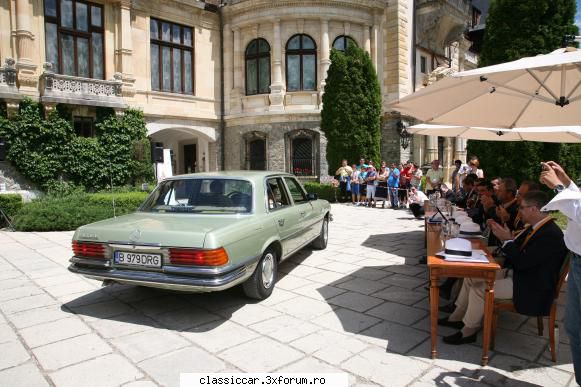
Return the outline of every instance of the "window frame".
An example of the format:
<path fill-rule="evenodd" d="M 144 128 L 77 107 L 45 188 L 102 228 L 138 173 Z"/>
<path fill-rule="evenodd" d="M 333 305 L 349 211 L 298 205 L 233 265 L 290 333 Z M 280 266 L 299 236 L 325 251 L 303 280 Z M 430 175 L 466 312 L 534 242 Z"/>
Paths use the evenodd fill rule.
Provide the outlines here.
<path fill-rule="evenodd" d="M 63 71 L 63 57 L 61 39 L 62 35 L 73 36 L 73 45 L 74 55 L 73 59 L 74 65 L 74 74 L 71 76 L 81 77 L 78 73 L 78 65 L 77 38 L 83 38 L 88 40 L 88 50 L 89 58 L 88 63 L 89 71 L 89 75 L 88 79 L 105 79 L 106 74 L 105 45 L 105 30 L 104 26 L 105 22 L 104 5 L 82 0 L 71 0 L 72 4 L 72 15 L 73 27 L 63 27 L 61 21 L 61 4 L 62 0 L 55 0 L 56 6 L 56 16 L 50 16 L 46 14 L 46 1 L 42 1 L 44 21 L 45 47 L 45 60 L 48 61 L 46 49 L 47 24 L 55 24 L 57 27 L 57 43 L 58 67 L 55 72 L 59 74 L 66 75 Z M 100 33 L 102 38 L 102 78 L 95 78 L 93 72 L 94 68 L 93 63 L 93 48 L 92 33 Z M 76 13 L 77 9 L 76 4 L 81 3 L 87 5 L 87 31 L 78 30 L 76 27 L 77 21 Z M 96 7 L 101 9 L 101 26 L 94 26 L 92 22 L 92 16 L 91 7 Z"/>
<path fill-rule="evenodd" d="M 255 38 L 250 41 L 246 47 L 244 56 L 245 78 L 245 92 L 247 96 L 266 94 L 270 94 L 270 85 L 272 81 L 271 74 L 271 47 L 267 40 L 263 38 Z M 265 92 L 260 91 L 260 58 L 268 58 L 268 84 L 269 90 Z M 250 60 L 256 60 L 256 93 L 249 93 L 248 84 L 248 69 L 247 62 Z M 262 41 L 268 45 L 268 51 L 261 53 L 259 43 Z M 256 42 L 256 52 L 254 53 L 248 54 L 248 50 L 250 46 L 254 42 Z"/>
<path fill-rule="evenodd" d="M 158 78 L 159 82 L 156 89 L 154 86 L 150 70 L 150 86 L 152 91 L 188 95 L 196 95 L 195 90 L 195 27 L 181 24 L 153 17 L 149 17 L 149 42 L 150 52 L 149 63 L 151 68 L 152 64 L 151 45 L 155 43 L 158 47 Z M 170 48 L 170 90 L 163 89 L 163 47 Z M 180 59 L 181 63 L 180 67 L 181 83 L 181 91 L 174 91 L 174 49 L 180 49 Z M 191 64 L 192 68 L 191 81 L 191 93 L 185 91 L 186 82 L 185 75 L 185 63 L 183 51 L 191 51 Z M 168 23 L 170 27 L 170 41 L 165 41 L 161 39 L 162 33 L 162 23 Z M 191 47 L 184 44 L 184 28 L 191 29 Z M 180 43 L 173 43 L 173 26 L 178 26 L 180 29 Z M 151 34 L 151 25 L 152 21 L 157 21 L 158 38 L 154 39 Z"/>
<path fill-rule="evenodd" d="M 334 40 L 331 47 L 335 49 L 344 53 L 347 49 L 347 43 L 350 42 L 354 44 L 354 45 L 358 47 L 357 42 L 351 36 L 347 35 L 338 35 Z M 345 48 L 343 50 L 336 48 L 335 47 L 336 42 L 341 39 L 345 42 L 343 42 Z"/>
<path fill-rule="evenodd" d="M 93 117 L 83 116 L 73 116 L 73 128 L 78 138 L 79 137 L 88 138 L 92 138 L 96 137 L 95 129 L 94 125 L 95 121 Z M 88 136 L 86 135 L 85 130 L 85 126 L 87 123 L 90 124 L 90 132 Z M 76 125 L 78 122 L 81 126 L 81 133 L 77 132 Z"/>
<path fill-rule="evenodd" d="M 318 91 L 318 71 L 317 48 L 316 42 L 309 34 L 293 34 L 287 41 L 285 48 L 285 69 L 286 87 L 288 92 L 314 91 Z M 288 77 L 289 73 L 288 68 L 288 61 L 289 55 L 298 55 L 300 58 L 299 64 L 300 80 L 300 86 L 298 90 L 289 90 L 289 86 Z M 314 69 L 315 76 L 314 81 L 314 89 L 305 89 L 303 79 L 303 64 L 305 55 L 314 55 L 315 62 Z M 303 49 L 303 37 L 308 37 L 313 42 L 314 48 L 312 49 Z M 299 36 L 299 49 L 289 49 L 288 47 L 291 40 L 298 36 Z"/>
<path fill-rule="evenodd" d="M 427 74 L 427 57 L 420 55 L 420 72 L 424 74 Z"/>
<path fill-rule="evenodd" d="M 283 179 L 288 190 L 290 198 L 291 198 L 294 205 L 298 205 L 303 204 L 309 202 L 308 198 L 307 193 L 296 177 L 290 176 L 284 176 L 284 178 Z M 298 201 L 297 201 L 293 195 L 293 191 L 292 191 L 290 182 L 294 182 L 295 185 L 302 197 L 302 200 Z"/>

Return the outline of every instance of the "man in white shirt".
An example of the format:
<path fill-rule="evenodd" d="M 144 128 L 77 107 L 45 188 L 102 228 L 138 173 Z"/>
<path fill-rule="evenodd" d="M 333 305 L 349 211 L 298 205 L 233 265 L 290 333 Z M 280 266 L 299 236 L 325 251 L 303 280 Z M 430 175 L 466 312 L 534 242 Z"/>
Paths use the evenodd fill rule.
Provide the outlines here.
<path fill-rule="evenodd" d="M 542 164 L 544 169 L 540 177 L 540 182 L 555 190 L 557 195 L 541 210 L 545 211 L 558 210 L 568 218 L 567 228 L 564 235 L 564 240 L 567 247 L 573 254 L 571 259 L 568 280 L 566 315 L 566 328 L 570 338 L 570 344 L 575 372 L 576 382 L 581 385 L 581 192 L 562 167 L 553 161 Z"/>
<path fill-rule="evenodd" d="M 429 199 L 423 192 L 419 191 L 414 187 L 412 187 L 410 192 L 409 201 L 409 207 L 413 214 L 417 219 L 421 219 L 425 213 L 423 208 L 425 201 Z"/>
<path fill-rule="evenodd" d="M 431 168 L 427 171 L 426 176 L 426 193 L 428 196 L 432 194 L 441 187 L 439 186 L 443 181 L 444 175 L 443 171 L 439 166 L 439 160 L 433 160 L 431 164 Z"/>

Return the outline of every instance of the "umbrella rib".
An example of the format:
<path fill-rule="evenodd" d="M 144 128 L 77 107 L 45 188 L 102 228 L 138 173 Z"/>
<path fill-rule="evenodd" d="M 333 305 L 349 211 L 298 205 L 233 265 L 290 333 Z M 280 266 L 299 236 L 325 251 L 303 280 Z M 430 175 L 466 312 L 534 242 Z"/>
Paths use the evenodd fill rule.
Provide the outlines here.
<path fill-rule="evenodd" d="M 539 95 L 538 94 L 538 88 L 534 95 L 531 95 L 531 94 L 527 92 L 507 85 L 501 84 L 488 80 L 486 82 L 498 88 L 503 88 L 524 95 L 529 98 L 536 99 L 553 104 L 555 103 L 555 100 L 550 100 L 552 99 Z M 541 84 L 539 88 L 543 86 Z"/>
<path fill-rule="evenodd" d="M 581 84 L 581 79 L 570 92 L 567 96 L 567 99 L 569 99 L 572 95 L 579 87 Z"/>
<path fill-rule="evenodd" d="M 530 69 L 526 69 L 527 72 L 538 82 L 540 86 L 546 90 L 554 99 L 556 101 L 560 100 L 559 99 L 551 90 L 544 85 L 544 81 L 541 81 Z"/>

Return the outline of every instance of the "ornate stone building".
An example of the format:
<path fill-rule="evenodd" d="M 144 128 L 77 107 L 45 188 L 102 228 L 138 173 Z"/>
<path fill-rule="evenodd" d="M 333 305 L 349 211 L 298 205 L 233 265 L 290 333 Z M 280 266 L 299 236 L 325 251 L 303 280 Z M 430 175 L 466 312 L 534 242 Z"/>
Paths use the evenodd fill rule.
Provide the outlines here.
<path fill-rule="evenodd" d="M 88 135 L 98 106 L 112 107 L 120 112 L 128 106 L 142 109 L 146 116 L 149 138 L 172 152 L 170 162 L 175 173 L 224 169 L 260 169 L 285 170 L 307 178 L 319 178 L 327 173 L 326 140 L 320 129 L 320 114 L 331 48 L 344 49 L 347 44 L 356 44 L 370 54 L 380 80 L 384 108 L 382 155 L 389 162 L 411 158 L 422 164 L 437 156 L 448 162 L 455 157 L 464 157 L 464 145 L 453 140 L 415 138 L 406 150 L 401 147 L 396 125 L 402 118 L 390 111 L 389 104 L 427 83 L 430 73 L 443 67 L 458 70 L 476 65 L 464 33 L 469 25 L 473 12 L 470 0 L 251 0 L 206 1 L 194 0 L 0 0 L 0 97 L 11 115 L 24 95 L 39 100 L 48 111 L 61 102 L 73 108 L 73 123 L 79 135 Z"/>

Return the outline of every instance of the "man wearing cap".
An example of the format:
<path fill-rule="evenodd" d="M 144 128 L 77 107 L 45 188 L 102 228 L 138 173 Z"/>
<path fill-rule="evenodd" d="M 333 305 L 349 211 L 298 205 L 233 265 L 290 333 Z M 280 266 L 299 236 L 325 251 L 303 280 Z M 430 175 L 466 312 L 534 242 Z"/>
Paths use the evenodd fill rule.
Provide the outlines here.
<path fill-rule="evenodd" d="M 494 289 L 494 298 L 505 299 L 512 299 L 518 313 L 531 316 L 548 316 L 555 294 L 556 286 L 562 264 L 567 253 L 567 249 L 562 239 L 563 233 L 548 214 L 540 211 L 548 202 L 548 196 L 540 191 L 531 191 L 524 196 L 519 210 L 522 218 L 529 226 L 514 239 L 510 230 L 506 225 L 502 226 L 491 219 L 488 223 L 495 236 L 503 243 L 502 251 L 505 256 L 504 268 L 497 273 Z M 456 302 L 456 309 L 449 317 L 437 321 L 441 325 L 454 327 L 462 330 L 443 339 L 448 344 L 456 345 L 475 342 L 484 314 L 485 280 L 466 278 Z"/>
<path fill-rule="evenodd" d="M 581 193 L 578 187 L 565 172 L 561 166 L 552 161 L 543 164 L 544 169 L 540 177 L 541 182 L 554 190 L 557 194 L 543 210 L 558 210 L 569 218 L 564 237 L 565 244 L 573 254 L 570 263 L 570 270 L 568 274 L 567 302 L 565 319 L 566 329 L 570 339 L 570 344 L 573 360 L 576 382 L 581 385 Z"/>

